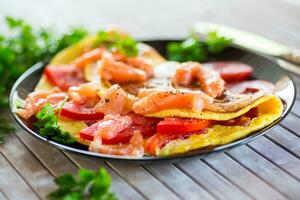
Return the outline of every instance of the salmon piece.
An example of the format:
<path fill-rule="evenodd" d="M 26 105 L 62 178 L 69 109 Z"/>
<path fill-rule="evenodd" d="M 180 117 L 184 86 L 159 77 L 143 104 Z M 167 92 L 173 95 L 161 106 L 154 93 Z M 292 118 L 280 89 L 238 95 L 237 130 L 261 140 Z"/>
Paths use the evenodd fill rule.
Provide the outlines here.
<path fill-rule="evenodd" d="M 79 57 L 74 60 L 71 64 L 81 69 L 85 67 L 85 65 L 90 64 L 88 63 L 94 62 L 101 59 L 105 51 L 105 49 L 103 48 L 98 48 L 94 49 L 85 53 Z"/>
<path fill-rule="evenodd" d="M 129 57 L 126 59 L 126 63 L 129 65 L 142 70 L 146 72 L 148 78 L 154 77 L 153 76 L 153 72 L 154 74 L 152 66 L 144 59 L 137 57 Z"/>
<path fill-rule="evenodd" d="M 130 116 L 123 116 L 116 114 L 117 115 L 110 114 L 108 115 L 106 115 L 102 121 L 98 124 L 97 129 L 95 133 L 95 138 L 100 138 L 108 140 L 113 138 L 119 133 L 128 127 L 132 124 L 132 120 Z"/>
<path fill-rule="evenodd" d="M 147 76 L 146 72 L 140 69 L 135 68 L 127 64 L 117 61 L 112 60 L 114 59 L 108 58 L 103 58 L 101 62 L 100 63 L 100 68 L 99 72 L 101 77 L 105 78 L 106 80 L 111 81 L 118 83 L 142 82 L 146 81 L 147 80 Z"/>
<path fill-rule="evenodd" d="M 101 98 L 100 98 L 98 94 L 99 88 L 99 83 L 95 82 L 89 82 L 91 83 L 86 83 L 79 86 L 73 86 L 69 88 L 68 93 L 68 94 L 70 98 L 73 102 L 83 103 L 85 104 L 88 102 L 93 102 L 94 104 L 99 102 Z"/>
<path fill-rule="evenodd" d="M 142 92 L 143 94 L 139 96 L 143 96 L 145 97 L 142 98 L 138 101 L 133 104 L 133 110 L 135 113 L 143 115 L 143 114 L 147 114 L 156 112 L 167 109 L 173 109 L 178 108 L 191 109 L 195 111 L 199 111 L 199 112 L 203 110 L 205 103 L 203 99 L 203 95 L 200 93 L 177 90 L 178 89 L 172 89 L 168 90 L 163 90 L 151 93 L 148 93 L 148 96 L 145 96 L 147 92 Z"/>
<path fill-rule="evenodd" d="M 141 135 L 140 131 L 136 130 L 131 138 L 129 142 L 129 144 L 115 145 L 105 145 L 101 144 L 101 140 L 95 140 L 92 142 L 91 143 L 89 147 L 89 151 L 101 153 L 105 154 L 116 155 L 130 156 L 141 157 L 144 155 L 143 138 L 142 133 Z"/>
<path fill-rule="evenodd" d="M 118 85 L 112 85 L 106 92 L 104 96 L 101 100 L 94 108 L 97 112 L 102 112 L 105 114 L 123 114 L 131 111 L 133 103 L 137 100 L 132 96 L 127 93 Z"/>
<path fill-rule="evenodd" d="M 207 94 L 213 97 L 217 97 L 222 95 L 225 87 L 225 83 L 223 79 L 220 77 L 219 73 L 212 70 L 203 68 L 199 63 L 193 62 L 185 62 L 187 63 L 182 63 L 182 66 L 178 68 L 177 69 L 175 73 L 172 77 L 172 81 L 173 85 L 178 86 L 189 86 L 193 85 L 193 83 L 197 82 L 202 90 Z"/>
<path fill-rule="evenodd" d="M 17 109 L 16 112 L 19 116 L 25 119 L 27 119 L 39 112 L 43 107 L 45 104 L 49 103 L 53 106 L 55 107 L 56 106 L 67 98 L 67 94 L 62 92 L 61 92 L 59 88 L 55 88 L 50 91 L 46 92 L 33 92 L 29 94 L 25 101 L 25 107 L 21 109 Z"/>

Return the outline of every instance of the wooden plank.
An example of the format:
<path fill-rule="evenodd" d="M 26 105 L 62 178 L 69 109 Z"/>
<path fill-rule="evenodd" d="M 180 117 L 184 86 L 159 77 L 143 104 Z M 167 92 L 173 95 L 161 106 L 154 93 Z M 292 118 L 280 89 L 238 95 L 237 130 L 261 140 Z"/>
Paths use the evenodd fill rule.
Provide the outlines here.
<path fill-rule="evenodd" d="M 6 138 L 6 142 L 0 146 L 0 151 L 11 164 L 26 181 L 37 194 L 43 199 L 47 194 L 55 189 L 54 181 L 52 181 L 54 177 L 45 168 L 34 155 L 32 155 L 30 151 L 21 143 L 15 135 L 9 135 L 11 136 Z"/>
<path fill-rule="evenodd" d="M 111 191 L 115 192 L 117 196 L 120 200 L 123 199 L 125 200 L 130 199 L 134 200 L 135 199 L 144 199 L 144 197 L 139 193 L 130 185 L 125 181 L 114 171 L 109 167 L 107 165 L 103 160 L 86 156 L 87 155 L 83 155 L 72 153 L 67 153 L 66 151 L 66 154 L 72 161 L 78 165 L 78 167 L 86 168 L 94 170 L 98 170 L 100 168 L 98 167 L 103 167 L 107 170 L 110 175 L 112 179 Z"/>
<path fill-rule="evenodd" d="M 300 199 L 300 183 L 295 179 L 267 160 L 261 156 L 245 145 L 232 149 L 227 152 L 232 158 L 245 167 L 253 173 L 260 177 L 266 182 L 274 187 L 286 196 L 292 199 Z"/>
<path fill-rule="evenodd" d="M 290 73 L 290 74 L 292 77 L 296 86 L 296 90 L 297 94 L 296 95 L 297 99 L 300 99 L 300 76 L 298 76 L 294 74 Z"/>
<path fill-rule="evenodd" d="M 294 105 L 292 109 L 293 114 L 298 115 L 296 116 L 300 117 L 300 100 L 296 100 Z M 300 86 L 298 87 L 299 89 L 300 87 Z"/>
<path fill-rule="evenodd" d="M 138 164 L 132 163 L 126 163 L 118 161 L 110 161 L 112 162 L 108 162 L 109 166 L 110 166 L 122 177 L 129 183 L 139 191 L 144 194 L 145 197 L 151 199 L 164 200 L 168 200 L 168 199 L 172 200 L 179 199 L 179 197 L 177 196 L 164 185 L 156 179 L 148 172 L 142 167 Z"/>
<path fill-rule="evenodd" d="M 277 126 L 269 132 L 266 136 L 267 137 L 274 142 L 275 142 L 299 158 L 300 158 L 300 138 L 295 135 L 284 128 L 280 126 Z"/>
<path fill-rule="evenodd" d="M 0 200 L 7 200 L 7 198 L 8 197 L 4 196 L 4 194 L 1 190 L 0 188 Z"/>
<path fill-rule="evenodd" d="M 54 176 L 58 176 L 63 174 L 66 173 L 75 173 L 79 170 L 78 169 L 61 151 L 47 144 L 40 141 L 29 134 L 25 133 L 21 130 L 19 128 L 16 134 L 19 138 L 30 150 L 43 164 Z"/>
<path fill-rule="evenodd" d="M 169 163 L 165 163 L 158 162 L 144 165 L 145 168 L 156 178 L 162 182 L 166 185 L 175 193 L 180 197 L 184 199 L 194 200 L 203 199 L 207 200 L 216 199 L 202 187 L 173 165 Z"/>
<path fill-rule="evenodd" d="M 208 191 L 219 199 L 229 200 L 238 200 L 242 199 L 244 200 L 249 199 L 253 199 L 252 198 L 243 192 L 237 187 L 215 171 L 199 159 L 192 158 L 190 159 L 186 159 L 180 162 L 175 164 L 179 168 L 187 174 Z"/>
<path fill-rule="evenodd" d="M 253 148 L 253 149 L 271 162 L 275 164 L 285 171 L 287 172 L 299 180 L 300 180 L 300 172 L 299 168 L 300 164 L 300 160 L 296 157 L 286 151 L 271 141 L 267 139 L 264 137 L 260 137 L 259 139 L 255 140 L 248 145 Z"/>
<path fill-rule="evenodd" d="M 218 154 L 213 154 L 203 159 L 210 165 L 210 166 L 221 174 L 237 186 L 255 199 L 268 200 L 272 200 L 279 199 L 277 200 L 286 199 L 285 197 L 269 185 L 263 181 L 254 174 L 247 170 L 239 164 L 224 153 L 216 153 Z"/>
<path fill-rule="evenodd" d="M 281 125 L 285 127 L 287 129 L 291 131 L 295 134 L 300 137 L 300 118 L 291 113 L 291 114 L 288 115 L 281 123 Z"/>
<path fill-rule="evenodd" d="M 0 152 L 0 199 L 2 199 L 1 194 L 4 198 L 4 193 L 7 198 L 12 199 L 22 199 L 26 196 L 27 199 L 39 199 L 37 195 L 35 193 L 27 184 L 23 179 L 3 156 Z"/>

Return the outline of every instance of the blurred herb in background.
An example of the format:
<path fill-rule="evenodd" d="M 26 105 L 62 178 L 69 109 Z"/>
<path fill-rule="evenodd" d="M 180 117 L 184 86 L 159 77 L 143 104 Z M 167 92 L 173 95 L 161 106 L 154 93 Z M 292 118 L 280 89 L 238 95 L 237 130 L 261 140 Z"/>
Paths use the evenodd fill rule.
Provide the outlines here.
<path fill-rule="evenodd" d="M 169 60 L 177 61 L 182 62 L 191 61 L 195 61 L 202 62 L 207 61 L 208 57 L 211 55 L 220 53 L 229 46 L 232 42 L 232 40 L 218 35 L 217 32 L 213 31 L 214 32 L 209 32 L 206 37 L 205 40 L 201 40 L 197 35 L 193 34 L 188 38 L 182 42 L 172 42 L 167 45 L 167 55 Z"/>
<path fill-rule="evenodd" d="M 133 57 L 138 55 L 137 41 L 133 38 L 125 34 L 115 31 L 106 31 L 100 30 L 97 34 L 97 41 L 95 45 L 100 45 L 98 44 L 104 45 L 109 49 L 115 49 L 121 53 L 129 57 Z"/>
<path fill-rule="evenodd" d="M 1 111 L 8 107 L 8 94 L 13 84 L 21 74 L 34 64 L 40 61 L 48 62 L 52 56 L 64 48 L 76 43 L 89 33 L 84 28 L 74 28 L 70 30 L 70 32 L 63 34 L 59 34 L 48 28 L 34 28 L 22 20 L 13 18 L 8 16 L 5 19 L 6 30 L 2 30 L 0 34 L 0 107 Z M 13 129 L 6 119 L 0 116 L 0 127 L 5 127 L 5 129 L 0 128 L 0 142 L 3 142 L 3 136 L 8 132 L 12 132 Z"/>

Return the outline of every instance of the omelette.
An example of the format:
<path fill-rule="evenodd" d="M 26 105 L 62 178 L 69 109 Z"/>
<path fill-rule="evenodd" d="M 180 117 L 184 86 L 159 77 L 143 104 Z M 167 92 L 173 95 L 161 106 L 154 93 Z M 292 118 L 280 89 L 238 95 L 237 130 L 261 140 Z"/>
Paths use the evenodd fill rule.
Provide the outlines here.
<path fill-rule="evenodd" d="M 24 119 L 29 119 L 42 110 L 46 103 L 56 107 L 60 107 L 61 111 L 57 113 L 58 127 L 71 135 L 77 142 L 87 146 L 90 151 L 106 154 L 140 157 L 145 155 L 166 156 L 181 154 L 201 148 L 212 147 L 227 144 L 242 138 L 269 125 L 280 117 L 283 111 L 283 104 L 279 97 L 274 94 L 274 86 L 267 81 L 247 80 L 251 75 L 251 67 L 246 68 L 249 73 L 236 83 L 231 76 L 221 74 L 224 72 L 196 62 L 190 62 L 180 63 L 166 60 L 152 47 L 146 44 L 139 43 L 126 34 L 115 31 L 106 31 L 110 38 L 100 43 L 97 35 L 85 38 L 80 42 L 63 50 L 55 56 L 46 67 L 44 72 L 34 91 L 27 96 L 25 107 L 17 109 L 17 114 Z M 226 63 L 231 67 L 240 65 L 236 63 Z M 127 47 L 130 40 L 130 48 Z M 126 46 L 123 41 L 127 41 Z"/>

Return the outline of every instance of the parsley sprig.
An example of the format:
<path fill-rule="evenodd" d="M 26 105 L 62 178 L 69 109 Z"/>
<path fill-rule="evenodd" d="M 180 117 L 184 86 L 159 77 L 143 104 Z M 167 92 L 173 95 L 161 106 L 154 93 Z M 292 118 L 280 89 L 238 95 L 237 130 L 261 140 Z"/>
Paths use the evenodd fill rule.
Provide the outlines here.
<path fill-rule="evenodd" d="M 41 111 L 36 114 L 37 122 L 33 123 L 39 130 L 40 135 L 45 136 L 43 137 L 48 137 L 60 143 L 69 144 L 75 143 L 76 141 L 70 134 L 70 133 L 61 129 L 58 123 L 58 119 L 53 108 L 50 104 L 46 104 L 42 109 Z"/>
<path fill-rule="evenodd" d="M 127 35 L 125 35 L 116 31 L 104 31 L 102 30 L 98 32 L 97 36 L 97 40 L 96 45 L 103 45 L 109 49 L 114 50 L 116 50 L 125 55 L 131 57 L 137 56 L 138 52 L 137 44 L 136 40 L 131 37 Z"/>
<path fill-rule="evenodd" d="M 179 61 L 180 62 L 193 61 L 197 61 L 202 62 L 207 60 L 210 54 L 211 55 L 220 53 L 225 49 L 231 44 L 232 40 L 218 35 L 215 31 L 213 32 L 209 32 L 205 40 L 200 40 L 199 36 L 193 35 L 191 36 L 182 42 L 172 42 L 167 45 L 167 55 L 169 60 Z"/>
<path fill-rule="evenodd" d="M 69 200 L 81 200 L 85 199 L 94 200 L 115 200 L 117 199 L 113 193 L 109 192 L 109 188 L 111 184 L 111 178 L 107 172 L 104 168 L 100 168 L 98 172 L 93 171 L 85 169 L 80 169 L 78 175 L 74 176 L 70 174 L 66 174 L 56 178 L 54 181 L 58 187 L 58 189 L 48 195 L 48 198 L 52 200 L 62 200 L 60 199 Z"/>

